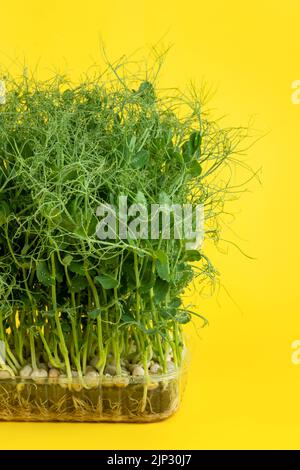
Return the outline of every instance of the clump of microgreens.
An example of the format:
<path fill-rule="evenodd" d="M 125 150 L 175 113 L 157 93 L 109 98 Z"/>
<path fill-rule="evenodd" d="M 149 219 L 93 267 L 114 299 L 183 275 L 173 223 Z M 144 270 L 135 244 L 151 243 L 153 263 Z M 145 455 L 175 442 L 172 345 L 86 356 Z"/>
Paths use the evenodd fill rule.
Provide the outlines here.
<path fill-rule="evenodd" d="M 108 74 L 73 85 L 62 75 L 40 83 L 26 74 L 18 81 L 6 77 L 7 100 L 0 108 L 0 337 L 5 344 L 7 362 L 0 367 L 11 375 L 19 375 L 21 368 L 34 372 L 43 370 L 43 363 L 70 379 L 76 374 L 81 379 L 93 369 L 100 376 L 107 374 L 120 376 L 132 373 L 148 376 L 152 373 L 167 373 L 181 366 L 184 348 L 182 326 L 190 321 L 192 314 L 201 315 L 182 305 L 182 294 L 195 276 L 213 281 L 216 271 L 203 250 L 187 250 L 184 240 L 136 240 L 132 239 L 100 240 L 96 234 L 97 219 L 96 208 L 103 203 L 117 204 L 119 195 L 127 195 L 129 204 L 136 202 L 146 203 L 205 204 L 206 237 L 217 241 L 219 230 L 219 217 L 230 192 L 231 157 L 237 152 L 244 129 L 223 129 L 204 112 L 201 101 L 194 92 L 189 96 L 175 92 L 164 92 L 157 89 L 155 72 L 140 77 L 121 75 L 116 67 Z"/>

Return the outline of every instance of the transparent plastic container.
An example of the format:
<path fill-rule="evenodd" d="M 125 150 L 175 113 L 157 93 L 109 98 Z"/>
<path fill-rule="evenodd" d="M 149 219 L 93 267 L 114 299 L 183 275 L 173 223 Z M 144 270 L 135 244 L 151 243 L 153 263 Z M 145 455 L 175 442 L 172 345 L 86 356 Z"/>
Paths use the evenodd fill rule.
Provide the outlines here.
<path fill-rule="evenodd" d="M 92 381 L 80 381 L 76 378 L 71 381 L 65 378 L 53 379 L 34 379 L 13 378 L 0 380 L 0 421 L 52 421 L 75 422 L 153 422 L 162 420 L 172 415 L 178 410 L 186 381 L 186 366 L 174 372 L 162 375 L 152 375 L 147 379 L 143 377 L 105 377 Z"/>

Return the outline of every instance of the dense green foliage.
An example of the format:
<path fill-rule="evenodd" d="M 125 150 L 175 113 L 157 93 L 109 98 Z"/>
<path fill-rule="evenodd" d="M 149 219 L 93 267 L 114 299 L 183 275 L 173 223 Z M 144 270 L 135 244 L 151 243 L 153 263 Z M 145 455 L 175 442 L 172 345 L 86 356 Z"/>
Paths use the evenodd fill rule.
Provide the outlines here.
<path fill-rule="evenodd" d="M 200 282 L 213 281 L 215 270 L 203 251 L 186 250 L 184 240 L 100 240 L 96 235 L 96 207 L 103 202 L 117 204 L 119 195 L 127 195 L 129 204 L 134 202 L 157 203 L 161 202 L 205 204 L 207 237 L 218 240 L 218 215 L 222 212 L 229 183 L 218 177 L 220 170 L 228 166 L 240 140 L 240 129 L 222 129 L 205 114 L 197 97 L 189 101 L 184 95 L 164 96 L 147 80 L 141 81 L 96 79 L 73 86 L 61 76 L 47 82 L 37 82 L 24 77 L 18 81 L 7 80 L 7 103 L 0 106 L 0 338 L 6 345 L 8 369 L 16 374 L 28 361 L 35 370 L 41 362 L 48 362 L 71 377 L 71 370 L 76 369 L 81 377 L 85 372 L 87 364 L 96 357 L 96 367 L 102 375 L 109 358 L 114 357 L 117 374 L 122 374 L 122 358 L 128 358 L 142 364 L 147 374 L 149 360 L 153 358 L 160 364 L 163 371 L 167 371 L 167 358 L 171 356 L 175 366 L 180 365 L 183 350 L 182 325 L 190 321 L 192 313 L 182 305 L 182 294 L 194 277 L 200 274 Z"/>

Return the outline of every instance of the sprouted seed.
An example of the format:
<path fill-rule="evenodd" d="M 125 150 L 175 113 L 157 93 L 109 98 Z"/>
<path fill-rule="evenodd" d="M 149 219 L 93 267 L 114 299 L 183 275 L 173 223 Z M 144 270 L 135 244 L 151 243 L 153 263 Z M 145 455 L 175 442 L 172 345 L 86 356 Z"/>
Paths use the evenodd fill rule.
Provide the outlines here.
<path fill-rule="evenodd" d="M 142 378 L 144 384 L 127 396 L 127 414 L 158 412 L 176 407 L 176 381 L 171 380 L 159 388 L 153 377 L 179 370 L 182 364 L 185 347 L 182 330 L 195 314 L 206 325 L 202 312 L 193 311 L 182 303 L 182 295 L 195 277 L 199 277 L 199 285 L 215 284 L 218 274 L 203 248 L 195 250 L 187 249 L 183 239 L 163 239 L 161 229 L 158 239 L 99 239 L 96 234 L 98 205 L 117 204 L 119 196 L 126 195 L 130 204 L 144 200 L 147 204 L 157 204 L 163 201 L 172 204 L 204 204 L 206 237 L 216 243 L 220 237 L 220 216 L 224 213 L 226 202 L 236 196 L 237 190 L 231 191 L 231 179 L 240 143 L 247 133 L 245 128 L 222 128 L 212 119 L 194 90 L 189 96 L 178 92 L 159 90 L 156 73 L 119 75 L 120 67 L 74 86 L 62 75 L 43 82 L 30 78 L 27 73 L 18 81 L 8 76 L 5 81 L 5 95 L 0 108 L 0 340 L 5 344 L 6 363 L 0 365 L 0 379 L 15 378 L 32 379 L 39 387 L 49 377 L 53 388 L 51 416 L 66 416 L 71 406 L 83 418 L 85 409 L 102 411 L 110 406 L 118 417 L 125 413 L 118 400 L 121 388 L 128 387 L 132 376 Z M 47 414 L 43 399 L 27 384 L 15 398 L 24 409 L 35 401 L 35 416 Z M 0 414 L 11 419 L 8 394 L 0 392 Z M 92 393 L 93 387 L 103 381 L 102 399 Z M 158 392 L 165 395 L 163 408 L 157 402 Z M 75 400 L 72 393 L 90 393 Z M 68 382 L 77 384 L 72 392 Z"/>

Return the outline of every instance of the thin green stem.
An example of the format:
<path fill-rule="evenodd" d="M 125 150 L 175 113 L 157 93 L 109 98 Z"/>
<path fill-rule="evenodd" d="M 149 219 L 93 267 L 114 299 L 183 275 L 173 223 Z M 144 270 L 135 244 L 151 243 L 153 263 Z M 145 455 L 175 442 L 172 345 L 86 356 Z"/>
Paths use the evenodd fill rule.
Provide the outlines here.
<path fill-rule="evenodd" d="M 52 283 L 51 287 L 52 301 L 52 307 L 54 311 L 55 317 L 55 321 L 57 329 L 58 336 L 60 341 L 60 349 L 62 354 L 64 358 L 67 376 L 67 377 L 71 379 L 72 375 L 68 351 L 64 337 L 60 321 L 59 314 L 57 306 L 56 291 L 56 273 L 55 256 L 53 252 L 51 255 L 51 261 Z"/>
<path fill-rule="evenodd" d="M 30 346 L 31 356 L 31 360 L 33 370 L 38 368 L 37 366 L 36 353 L 34 339 L 34 335 L 31 329 L 30 328 L 29 333 Z"/>

